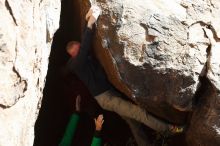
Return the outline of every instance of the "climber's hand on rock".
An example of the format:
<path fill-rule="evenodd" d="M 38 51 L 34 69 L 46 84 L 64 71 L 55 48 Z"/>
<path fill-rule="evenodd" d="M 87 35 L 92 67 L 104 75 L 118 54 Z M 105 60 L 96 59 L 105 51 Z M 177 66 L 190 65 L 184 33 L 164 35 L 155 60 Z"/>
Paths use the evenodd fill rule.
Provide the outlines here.
<path fill-rule="evenodd" d="M 90 8 L 86 15 L 85 19 L 87 20 L 85 21 L 88 21 L 93 12 L 92 8 Z"/>
<path fill-rule="evenodd" d="M 94 119 L 95 121 L 96 131 L 101 131 L 102 130 L 102 126 L 104 122 L 104 119 L 102 114 L 100 115 L 96 118 Z"/>
<path fill-rule="evenodd" d="M 80 108 L 81 96 L 79 94 L 76 98 L 76 106 L 75 104 L 76 108 L 76 111 L 79 112 L 80 112 Z"/>
<path fill-rule="evenodd" d="M 88 28 L 92 29 L 93 25 L 96 21 L 95 17 L 93 15 L 91 16 L 90 17 L 88 23 L 87 27 L 88 25 Z"/>
<path fill-rule="evenodd" d="M 90 8 L 90 9 L 88 13 L 86 15 L 86 20 L 88 20 L 88 27 L 92 29 L 93 25 L 97 20 L 101 12 L 101 10 L 98 6 L 94 5 Z"/>

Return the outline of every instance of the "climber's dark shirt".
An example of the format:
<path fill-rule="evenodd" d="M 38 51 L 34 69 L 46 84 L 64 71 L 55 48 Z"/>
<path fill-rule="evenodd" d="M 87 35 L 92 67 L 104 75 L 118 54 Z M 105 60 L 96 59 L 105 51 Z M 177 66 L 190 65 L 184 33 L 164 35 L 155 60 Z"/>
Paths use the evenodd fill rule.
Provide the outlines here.
<path fill-rule="evenodd" d="M 86 27 L 84 31 L 83 39 L 81 43 L 81 46 L 79 54 L 74 58 L 70 58 L 67 64 L 67 69 L 71 72 L 77 75 L 80 80 L 85 84 L 92 95 L 95 96 L 99 95 L 99 94 L 104 92 L 111 88 L 111 86 L 102 67 L 99 63 L 99 62 L 94 59 L 89 55 L 89 51 L 91 47 L 92 41 L 93 32 L 90 28 Z"/>

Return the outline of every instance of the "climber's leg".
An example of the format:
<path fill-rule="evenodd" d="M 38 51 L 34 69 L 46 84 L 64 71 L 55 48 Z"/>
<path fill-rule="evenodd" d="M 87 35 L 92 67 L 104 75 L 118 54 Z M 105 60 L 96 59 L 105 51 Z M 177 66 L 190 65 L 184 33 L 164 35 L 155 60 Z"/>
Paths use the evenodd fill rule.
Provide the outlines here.
<path fill-rule="evenodd" d="M 115 96 L 110 92 L 112 91 L 107 91 L 103 93 L 95 97 L 95 98 L 101 107 L 106 110 L 113 111 L 117 113 L 121 116 L 130 118 L 140 122 L 157 131 L 162 132 L 169 130 L 169 124 L 166 123 L 148 114 L 146 114 L 146 111 L 138 106 L 128 101 L 122 99 L 122 98 Z"/>

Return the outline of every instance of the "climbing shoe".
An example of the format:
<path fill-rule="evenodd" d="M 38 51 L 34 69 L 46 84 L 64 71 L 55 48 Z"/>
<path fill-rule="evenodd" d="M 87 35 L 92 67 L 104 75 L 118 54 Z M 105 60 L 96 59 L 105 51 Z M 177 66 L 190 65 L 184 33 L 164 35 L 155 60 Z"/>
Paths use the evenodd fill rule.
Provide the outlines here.
<path fill-rule="evenodd" d="M 179 134 L 184 132 L 185 130 L 185 126 L 169 125 L 169 130 L 168 130 L 170 134 Z"/>

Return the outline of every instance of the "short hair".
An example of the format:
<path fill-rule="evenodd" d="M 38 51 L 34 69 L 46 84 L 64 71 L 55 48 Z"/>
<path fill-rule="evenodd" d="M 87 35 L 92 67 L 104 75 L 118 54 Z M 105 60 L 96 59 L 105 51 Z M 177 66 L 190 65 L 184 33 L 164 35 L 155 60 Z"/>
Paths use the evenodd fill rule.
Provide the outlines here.
<path fill-rule="evenodd" d="M 67 43 L 66 47 L 66 51 L 70 50 L 73 45 L 80 44 L 78 41 L 71 41 Z"/>

